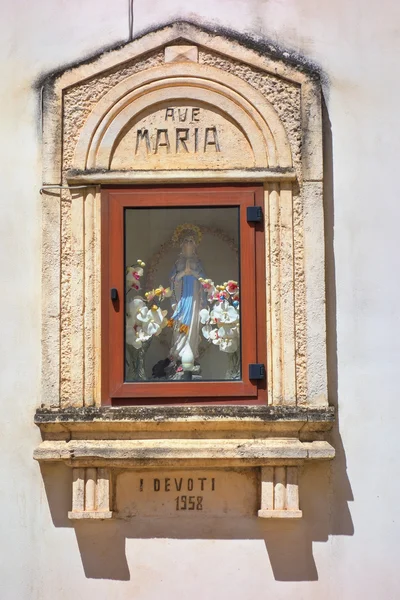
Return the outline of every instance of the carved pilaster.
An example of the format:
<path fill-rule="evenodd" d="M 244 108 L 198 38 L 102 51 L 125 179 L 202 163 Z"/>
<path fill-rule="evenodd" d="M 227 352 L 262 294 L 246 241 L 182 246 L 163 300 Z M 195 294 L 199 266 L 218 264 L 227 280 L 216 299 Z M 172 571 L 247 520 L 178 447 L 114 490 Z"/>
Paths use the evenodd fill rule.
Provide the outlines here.
<path fill-rule="evenodd" d="M 261 468 L 261 507 L 257 515 L 262 518 L 302 518 L 302 512 L 299 508 L 298 468 L 298 466 L 270 466 Z"/>
<path fill-rule="evenodd" d="M 108 519 L 112 518 L 113 514 L 111 510 L 111 472 L 109 468 L 73 468 L 72 503 L 72 510 L 68 514 L 69 519 Z"/>
<path fill-rule="evenodd" d="M 293 224 L 293 211 L 292 186 L 289 182 L 267 184 L 265 192 L 266 268 L 267 290 L 267 330 L 268 404 L 296 404 L 295 338 L 294 309 Z"/>
<path fill-rule="evenodd" d="M 64 258 L 59 267 L 58 276 L 65 283 L 64 292 L 61 296 L 61 315 L 68 324 L 61 334 L 62 357 L 64 361 L 63 371 L 66 375 L 61 386 L 61 405 L 90 406 L 100 403 L 100 233 L 100 199 L 99 188 L 89 187 L 82 193 L 72 190 L 68 204 L 70 211 L 69 217 L 70 221 L 71 244 L 67 245 Z M 65 211 L 62 218 L 67 218 Z"/>

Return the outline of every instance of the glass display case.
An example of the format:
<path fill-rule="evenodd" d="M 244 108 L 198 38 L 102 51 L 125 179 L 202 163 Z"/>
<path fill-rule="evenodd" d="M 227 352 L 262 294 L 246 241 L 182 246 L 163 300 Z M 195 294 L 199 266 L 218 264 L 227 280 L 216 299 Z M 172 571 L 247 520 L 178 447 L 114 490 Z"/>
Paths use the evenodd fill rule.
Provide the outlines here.
<path fill-rule="evenodd" d="M 257 277 L 262 276 L 263 250 L 263 227 L 249 221 L 247 208 L 257 206 L 257 189 L 237 186 L 230 188 L 164 188 L 106 191 L 103 195 L 103 230 L 108 232 L 104 264 L 108 266 L 103 288 L 108 324 L 104 350 L 107 376 L 107 398 L 129 401 L 194 401 L 233 397 L 244 399 L 258 398 L 260 383 L 252 380 L 249 365 L 266 361 L 260 353 L 265 339 L 262 323 L 257 322 L 262 303 L 256 301 L 262 287 L 257 285 Z"/>

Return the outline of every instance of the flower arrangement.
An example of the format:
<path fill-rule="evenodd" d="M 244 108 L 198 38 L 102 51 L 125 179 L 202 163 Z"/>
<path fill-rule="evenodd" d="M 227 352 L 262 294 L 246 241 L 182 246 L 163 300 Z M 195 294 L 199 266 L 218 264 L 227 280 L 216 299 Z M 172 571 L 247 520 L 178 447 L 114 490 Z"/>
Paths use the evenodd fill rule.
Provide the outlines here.
<path fill-rule="evenodd" d="M 240 303 L 239 286 L 236 281 L 230 280 L 221 285 L 215 285 L 213 281 L 209 279 L 199 279 L 200 282 L 207 295 L 209 308 L 205 308 L 200 311 L 200 320 L 203 325 L 202 329 L 202 333 L 205 339 L 219 347 L 220 351 L 230 353 L 234 353 L 239 349 L 240 331 Z"/>
<path fill-rule="evenodd" d="M 233 354 L 239 349 L 240 331 L 240 292 L 238 282 L 230 280 L 221 285 L 215 285 L 211 279 L 200 278 L 199 280 L 207 296 L 209 307 L 200 310 L 200 319 L 202 326 L 202 334 L 207 341 L 219 347 L 220 351 Z M 161 308 L 161 303 L 172 295 L 172 289 L 159 286 L 145 293 L 144 297 L 136 296 L 127 304 L 126 333 L 126 343 L 137 349 L 142 348 L 143 344 L 154 336 L 158 336 L 166 326 L 172 326 L 172 320 L 167 318 L 168 311 Z M 140 281 L 144 271 L 145 263 L 139 259 L 135 265 L 126 268 L 126 282 L 127 296 L 132 290 L 137 291 L 141 289 Z M 181 226 L 181 233 L 188 228 L 187 224 Z"/>
<path fill-rule="evenodd" d="M 149 340 L 154 336 L 158 336 L 161 332 L 168 322 L 166 316 L 168 311 L 160 308 L 161 302 L 172 294 L 171 290 L 160 285 L 156 288 L 144 294 L 145 298 L 136 295 L 127 305 L 126 326 L 126 343 L 137 349 L 141 348 L 145 342 Z M 126 268 L 126 293 L 128 295 L 133 290 L 137 291 L 141 289 L 140 283 L 140 279 L 143 275 L 143 268 L 145 265 L 144 261 L 138 260 L 136 265 Z"/>

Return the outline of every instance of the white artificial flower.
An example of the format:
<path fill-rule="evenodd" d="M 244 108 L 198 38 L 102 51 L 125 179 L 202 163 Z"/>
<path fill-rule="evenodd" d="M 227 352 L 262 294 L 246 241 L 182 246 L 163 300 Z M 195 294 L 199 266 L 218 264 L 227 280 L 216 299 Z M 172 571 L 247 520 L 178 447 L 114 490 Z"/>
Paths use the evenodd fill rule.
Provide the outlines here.
<path fill-rule="evenodd" d="M 147 341 L 152 335 L 147 334 L 142 327 L 138 326 L 136 322 L 132 318 L 128 317 L 126 324 L 126 343 L 133 346 L 137 349 L 141 347 L 143 342 Z"/>
<path fill-rule="evenodd" d="M 218 329 L 217 329 L 211 326 L 213 325 L 207 324 L 202 327 L 202 331 L 204 338 L 218 346 L 219 342 L 220 344 L 220 339 L 218 335 Z"/>
<path fill-rule="evenodd" d="M 214 307 L 211 313 L 211 317 L 218 323 L 222 323 L 231 324 L 238 322 L 239 318 L 239 314 L 235 307 L 231 306 L 226 300 L 224 300 Z"/>
<path fill-rule="evenodd" d="M 161 328 L 158 324 L 153 321 L 149 320 L 144 326 L 144 330 L 149 337 L 153 336 L 153 335 L 157 336 L 161 332 Z"/>
<path fill-rule="evenodd" d="M 132 321 L 132 319 L 128 318 L 126 322 L 126 343 L 130 345 L 134 345 L 137 337 L 135 327 L 134 329 L 134 324 Z"/>
<path fill-rule="evenodd" d="M 149 308 L 145 305 L 141 307 L 140 307 L 138 311 L 137 311 L 136 319 L 142 323 L 146 323 L 150 321 L 151 317 Z"/>
<path fill-rule="evenodd" d="M 206 308 L 205 308 L 200 311 L 199 315 L 201 323 L 204 324 L 208 323 L 210 319 L 210 313 L 208 309 Z"/>
<path fill-rule="evenodd" d="M 202 327 L 202 332 L 205 339 L 209 340 L 211 332 L 216 331 L 210 324 L 208 324 Z"/>
<path fill-rule="evenodd" d="M 144 342 L 150 339 L 151 335 L 140 328 L 138 328 L 137 332 L 137 336 L 135 341 L 133 345 L 136 348 L 140 348 Z"/>
<path fill-rule="evenodd" d="M 126 278 L 126 284 L 128 288 L 131 288 L 137 290 L 141 289 L 140 286 L 140 279 L 143 275 L 143 270 L 140 266 L 137 266 L 133 267 L 129 267 L 127 271 Z"/>
<path fill-rule="evenodd" d="M 168 312 L 167 310 L 161 310 L 161 308 L 157 307 L 157 310 L 151 309 L 153 321 L 158 324 L 161 328 L 165 327 L 167 323 L 167 319 L 165 318 Z"/>
<path fill-rule="evenodd" d="M 126 342 L 136 348 L 140 348 L 142 344 L 154 335 L 158 335 L 167 324 L 167 319 L 165 318 L 167 311 L 163 311 L 155 305 L 150 310 L 142 298 L 136 296 L 128 305 L 126 324 Z"/>
<path fill-rule="evenodd" d="M 146 305 L 138 311 L 137 320 L 140 321 L 142 327 L 146 335 L 150 337 L 153 335 L 159 335 L 162 328 L 166 326 L 167 322 L 165 318 L 167 311 L 163 311 L 158 307 L 149 309 Z"/>
<path fill-rule="evenodd" d="M 238 346 L 238 339 L 236 338 L 232 338 L 234 339 L 229 338 L 221 339 L 220 337 L 220 341 L 219 346 L 221 351 L 228 353 L 233 353 L 237 350 Z"/>
<path fill-rule="evenodd" d="M 232 327 L 227 326 L 223 326 L 219 327 L 218 332 L 219 346 L 221 351 L 229 353 L 233 353 L 237 350 L 239 343 L 239 327 L 240 326 L 236 325 Z"/>
<path fill-rule="evenodd" d="M 238 326 L 232 327 L 226 326 L 224 327 L 220 327 L 218 330 L 218 335 L 220 338 L 227 339 L 233 339 L 239 337 L 239 330 Z"/>
<path fill-rule="evenodd" d="M 132 301 L 129 302 L 127 309 L 128 315 L 135 321 L 136 321 L 138 313 L 142 308 L 146 306 L 146 305 L 143 299 L 139 297 L 135 297 Z"/>

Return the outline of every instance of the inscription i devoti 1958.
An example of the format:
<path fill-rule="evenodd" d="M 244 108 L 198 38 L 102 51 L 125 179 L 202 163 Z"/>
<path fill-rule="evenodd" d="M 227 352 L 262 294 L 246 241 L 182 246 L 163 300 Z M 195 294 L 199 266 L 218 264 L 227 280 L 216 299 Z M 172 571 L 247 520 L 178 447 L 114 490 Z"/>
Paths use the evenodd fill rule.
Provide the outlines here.
<path fill-rule="evenodd" d="M 250 516 L 255 514 L 259 503 L 258 484 L 258 475 L 255 469 L 238 470 L 198 469 L 168 469 L 160 471 L 127 471 L 119 475 L 116 488 L 115 509 L 121 518 L 140 517 L 170 517 L 179 518 L 183 517 L 200 518 L 211 516 L 220 517 L 245 515 Z"/>
<path fill-rule="evenodd" d="M 216 481 L 215 477 L 163 477 L 165 478 L 154 477 L 153 479 L 145 481 L 142 477 L 139 481 L 139 491 L 144 493 L 145 487 L 149 487 L 149 492 L 165 492 L 170 493 L 173 500 L 173 505 L 176 511 L 188 510 L 191 511 L 195 510 L 199 511 L 203 510 L 204 493 L 214 492 L 216 488 Z"/>
<path fill-rule="evenodd" d="M 156 154 L 163 151 L 167 153 L 179 153 L 220 152 L 220 133 L 215 125 L 205 126 L 200 126 L 201 108 L 174 107 L 168 107 L 165 109 L 164 124 L 160 127 L 155 127 L 153 131 L 149 128 L 142 127 L 137 129 L 136 136 L 135 155 L 144 150 L 148 153 L 152 153 Z"/>

